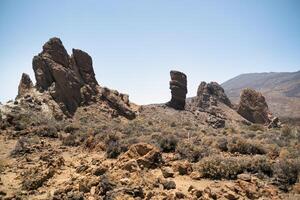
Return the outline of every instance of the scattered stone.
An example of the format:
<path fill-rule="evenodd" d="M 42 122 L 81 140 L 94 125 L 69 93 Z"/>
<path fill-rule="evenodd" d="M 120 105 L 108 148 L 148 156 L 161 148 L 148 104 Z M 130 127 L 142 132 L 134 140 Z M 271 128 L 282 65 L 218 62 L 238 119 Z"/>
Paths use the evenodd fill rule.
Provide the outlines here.
<path fill-rule="evenodd" d="M 187 196 L 183 193 L 179 191 L 175 193 L 176 198 L 181 199 L 187 198 L 185 197 Z"/>
<path fill-rule="evenodd" d="M 192 172 L 191 171 L 190 177 L 195 180 L 200 180 L 203 176 L 200 172 L 196 171 Z"/>
<path fill-rule="evenodd" d="M 92 170 L 92 174 L 97 176 L 101 176 L 101 175 L 105 174 L 108 169 L 102 165 L 101 165 L 97 167 Z"/>
<path fill-rule="evenodd" d="M 30 169 L 28 170 L 30 171 L 25 172 L 25 174 L 23 178 L 22 187 L 27 190 L 35 190 L 40 187 L 49 179 L 54 175 L 55 171 L 52 167 L 42 170 L 38 167 L 34 167 Z"/>
<path fill-rule="evenodd" d="M 174 172 L 172 168 L 170 167 L 163 167 L 161 170 L 164 177 L 165 178 L 174 177 Z"/>
<path fill-rule="evenodd" d="M 134 163 L 136 162 L 140 168 L 155 168 L 159 166 L 162 162 L 162 157 L 160 152 L 159 149 L 152 145 L 144 143 L 136 143 L 138 144 L 131 145 L 131 146 L 128 151 L 121 155 L 118 161 L 122 167 L 127 166 L 131 169 L 131 168 L 135 168 L 135 164 Z M 130 165 L 127 164 L 130 163 Z"/>
<path fill-rule="evenodd" d="M 163 187 L 165 190 L 176 189 L 176 183 L 172 180 L 165 179 L 161 181 L 161 183 L 163 186 Z"/>

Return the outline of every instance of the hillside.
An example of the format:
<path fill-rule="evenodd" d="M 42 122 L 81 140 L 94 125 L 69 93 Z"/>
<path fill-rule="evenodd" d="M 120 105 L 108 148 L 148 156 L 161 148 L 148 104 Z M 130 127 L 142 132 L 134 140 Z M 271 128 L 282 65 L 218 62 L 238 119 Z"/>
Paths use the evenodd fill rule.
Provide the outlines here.
<path fill-rule="evenodd" d="M 251 88 L 260 91 L 266 98 L 270 109 L 273 113 L 282 117 L 291 117 L 296 118 L 300 117 L 300 71 L 295 72 L 282 72 L 260 73 L 255 73 L 243 74 L 235 77 L 223 83 L 222 86 L 224 88 L 227 95 L 233 103 L 238 103 L 241 90 L 245 88 Z"/>
<path fill-rule="evenodd" d="M 282 124 L 277 117 L 270 115 L 265 99 L 260 93 L 253 90 L 245 90 L 241 96 L 242 102 L 236 110 L 220 85 L 215 82 L 200 82 L 196 96 L 186 100 L 188 77 L 183 72 L 171 70 L 169 85 L 165 85 L 166 90 L 170 89 L 171 97 L 170 101 L 164 104 L 138 105 L 129 100 L 129 95 L 103 86 L 95 77 L 92 58 L 88 53 L 78 49 L 73 49 L 71 56 L 66 50 L 60 38 L 51 38 L 43 47 L 41 52 L 33 58 L 32 65 L 36 81 L 35 85 L 28 74 L 22 74 L 16 99 L 0 106 L 0 199 L 11 200 L 156 200 L 198 199 L 202 200 L 219 199 L 231 200 L 246 199 L 300 199 L 300 132 L 298 126 Z"/>

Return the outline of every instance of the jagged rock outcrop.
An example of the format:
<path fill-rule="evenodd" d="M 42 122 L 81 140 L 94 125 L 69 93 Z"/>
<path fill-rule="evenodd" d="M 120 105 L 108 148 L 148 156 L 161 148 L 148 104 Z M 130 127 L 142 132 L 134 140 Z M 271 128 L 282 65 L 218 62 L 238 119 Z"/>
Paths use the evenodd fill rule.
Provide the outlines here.
<path fill-rule="evenodd" d="M 41 91 L 49 90 L 52 97 L 59 103 L 62 108 L 64 112 L 72 114 L 76 111 L 77 107 L 86 99 L 83 99 L 84 95 L 81 90 L 84 86 L 91 89 L 89 83 L 84 82 L 84 80 L 80 73 L 81 69 L 78 68 L 82 66 L 80 65 L 78 66 L 76 61 L 75 56 L 72 56 L 73 59 L 71 59 L 64 47 L 60 39 L 56 38 L 51 38 L 43 47 L 43 51 L 37 56 L 33 57 L 33 68 L 35 73 L 37 84 L 36 82 L 36 87 Z M 92 63 L 85 63 L 88 65 Z"/>
<path fill-rule="evenodd" d="M 224 104 L 230 108 L 228 109 L 232 109 L 232 105 L 229 99 L 226 95 L 223 88 L 216 82 L 205 83 L 204 81 L 200 83 L 200 84 L 197 91 L 197 96 L 191 98 L 187 106 L 187 109 L 196 112 L 200 111 L 201 112 L 205 112 L 209 114 L 209 116 L 206 120 L 207 123 L 214 128 L 221 128 L 225 127 L 225 123 L 226 115 L 223 111 L 219 106 L 218 103 L 220 102 Z"/>
<path fill-rule="evenodd" d="M 17 98 L 22 96 L 33 88 L 33 84 L 28 74 L 24 73 L 23 72 L 18 88 L 18 94 Z"/>
<path fill-rule="evenodd" d="M 107 88 L 105 93 L 103 92 L 96 79 L 93 67 L 92 58 L 84 51 L 77 49 L 72 49 L 72 54 L 70 57 L 59 38 L 51 38 L 48 42 L 44 44 L 42 52 L 33 58 L 32 64 L 36 79 L 36 88 L 41 92 L 47 91 L 59 105 L 64 113 L 69 116 L 73 115 L 78 107 L 82 105 L 88 105 L 99 100 L 105 101 L 120 114 L 131 119 L 135 117 L 135 112 L 132 111 L 129 106 L 128 96 L 122 94 L 111 92 Z"/>
<path fill-rule="evenodd" d="M 253 123 L 264 124 L 269 124 L 270 120 L 269 116 L 270 114 L 267 103 L 264 96 L 259 92 L 256 91 L 252 89 L 247 88 L 242 91 L 240 97 L 240 101 L 238 105 L 237 112 L 242 116 L 249 121 Z"/>
<path fill-rule="evenodd" d="M 214 105 L 216 106 L 218 101 L 221 102 L 230 107 L 232 107 L 232 105 L 229 99 L 226 95 L 223 88 L 216 82 L 205 83 L 204 81 L 200 83 L 200 84 L 197 91 L 198 102 L 198 106 L 204 108 L 206 108 L 210 106 L 210 105 Z"/>
<path fill-rule="evenodd" d="M 170 71 L 171 80 L 170 83 L 170 88 L 172 96 L 170 101 L 166 104 L 169 106 L 175 109 L 180 110 L 184 110 L 185 106 L 186 97 L 187 91 L 187 78 L 185 74 L 181 72 L 177 71 Z"/>

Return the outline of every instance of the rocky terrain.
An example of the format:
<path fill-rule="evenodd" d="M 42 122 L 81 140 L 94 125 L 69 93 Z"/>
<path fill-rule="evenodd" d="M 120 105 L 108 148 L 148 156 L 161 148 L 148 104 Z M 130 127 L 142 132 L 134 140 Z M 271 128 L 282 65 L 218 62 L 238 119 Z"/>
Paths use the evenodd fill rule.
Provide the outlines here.
<path fill-rule="evenodd" d="M 195 97 L 186 100 L 188 77 L 182 72 L 170 71 L 171 79 L 170 84 L 171 100 L 165 104 L 137 105 L 129 101 L 129 95 L 102 86 L 95 78 L 92 59 L 86 52 L 74 48 L 70 57 L 59 38 L 52 38 L 44 45 L 41 53 L 33 58 L 33 67 L 36 81 L 35 85 L 27 74 L 22 75 L 16 99 L 0 106 L 0 199 L 75 200 L 86 199 L 90 200 L 107 199 L 163 199 L 167 200 L 184 199 L 300 199 L 300 127 L 282 122 L 268 107 L 269 101 L 258 91 L 247 89 L 243 90 L 240 100 L 235 104 L 230 101 L 221 85 L 215 82 L 207 83 L 201 82 Z"/>
<path fill-rule="evenodd" d="M 300 71 L 295 72 L 286 72 L 278 73 L 280 72 L 264 73 L 257 73 L 243 74 L 233 78 L 223 83 L 222 86 L 225 90 L 228 96 L 233 103 L 238 103 L 240 96 L 241 91 L 245 88 L 250 88 L 258 91 L 262 93 L 265 97 L 269 105 L 271 111 L 278 116 L 284 118 L 296 118 L 298 122 L 300 118 Z"/>

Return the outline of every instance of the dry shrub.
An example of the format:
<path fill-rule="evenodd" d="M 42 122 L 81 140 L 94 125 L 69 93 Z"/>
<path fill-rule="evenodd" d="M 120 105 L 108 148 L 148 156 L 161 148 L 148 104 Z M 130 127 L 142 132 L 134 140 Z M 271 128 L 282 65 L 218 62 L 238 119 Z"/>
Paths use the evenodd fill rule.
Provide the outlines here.
<path fill-rule="evenodd" d="M 281 129 L 281 135 L 285 137 L 287 137 L 291 135 L 292 134 L 292 130 L 291 126 L 287 125 L 284 125 Z"/>
<path fill-rule="evenodd" d="M 192 143 L 187 141 L 182 141 L 184 142 L 181 142 L 177 145 L 176 152 L 177 153 L 180 155 L 181 159 L 186 159 L 190 161 L 191 162 L 197 162 L 203 158 L 211 154 L 213 152 L 209 151 L 212 150 L 206 146 L 198 145 L 196 145 Z"/>
<path fill-rule="evenodd" d="M 218 148 L 222 151 L 228 151 L 228 147 L 226 146 L 228 146 L 228 142 L 227 138 L 223 137 L 224 138 L 219 138 L 217 141 L 217 145 L 216 143 L 217 148 Z"/>
<path fill-rule="evenodd" d="M 274 164 L 273 166 L 273 170 L 276 184 L 278 185 L 280 189 L 287 191 L 288 191 L 290 185 L 292 185 L 296 183 L 298 178 L 300 175 L 300 160 L 299 158 L 297 159 L 281 159 Z"/>
<path fill-rule="evenodd" d="M 161 138 L 160 137 L 159 144 L 159 145 L 162 151 L 165 152 L 174 152 L 177 146 L 178 140 L 178 138 L 176 136 L 172 135 L 166 135 Z"/>
<path fill-rule="evenodd" d="M 263 131 L 261 132 L 265 131 L 265 127 L 263 125 L 259 124 L 251 124 L 248 128 L 249 130 L 254 131 Z"/>
<path fill-rule="evenodd" d="M 264 156 L 255 156 L 251 158 L 231 157 L 225 157 L 218 155 L 214 156 L 211 156 L 204 158 L 198 163 L 197 167 L 200 172 L 204 177 L 214 179 L 236 179 L 237 175 L 245 172 L 252 173 L 257 173 L 264 174 L 270 176 L 272 175 L 272 163 Z"/>
<path fill-rule="evenodd" d="M 236 178 L 238 174 L 242 173 L 244 169 L 240 159 L 230 157 L 226 158 L 221 156 L 211 156 L 209 157 L 203 158 L 200 162 L 198 166 L 200 172 L 204 177 L 214 179 L 223 179 L 221 178 L 230 179 L 234 179 Z"/>
<path fill-rule="evenodd" d="M 266 154 L 267 152 L 267 151 L 263 146 L 263 145 L 257 142 L 252 141 L 243 139 L 241 138 L 233 138 L 228 144 L 228 151 L 232 153 L 248 154 L 252 155 L 257 154 Z"/>
<path fill-rule="evenodd" d="M 79 145 L 79 141 L 78 143 L 76 135 L 72 134 L 67 134 L 66 136 L 62 137 L 62 144 L 66 146 L 77 146 Z"/>

